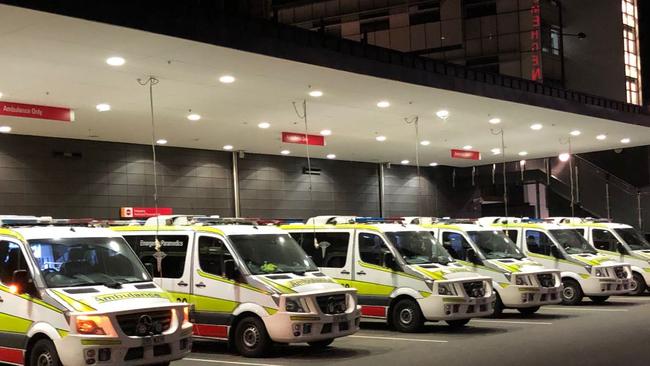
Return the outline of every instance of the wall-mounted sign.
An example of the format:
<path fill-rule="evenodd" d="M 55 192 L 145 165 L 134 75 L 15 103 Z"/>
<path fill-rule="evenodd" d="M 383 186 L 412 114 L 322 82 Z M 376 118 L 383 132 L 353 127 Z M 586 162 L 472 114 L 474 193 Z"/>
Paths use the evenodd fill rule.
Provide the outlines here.
<path fill-rule="evenodd" d="M 162 215 L 169 215 L 173 214 L 173 209 L 166 207 L 159 207 L 156 212 L 156 207 L 120 207 L 120 218 L 148 218 L 157 216 Z"/>
<path fill-rule="evenodd" d="M 282 142 L 308 145 L 323 146 L 325 145 L 325 140 L 324 136 L 318 135 L 310 135 L 302 133 L 282 132 Z"/>
<path fill-rule="evenodd" d="M 479 151 L 475 151 L 458 149 L 452 149 L 451 152 L 451 157 L 454 158 L 461 159 L 476 160 L 480 160 L 481 156 Z"/>
<path fill-rule="evenodd" d="M 53 120 L 59 121 L 70 122 L 74 121 L 74 110 L 67 108 L 35 105 L 9 102 L 0 102 L 0 115 L 17 117 L 30 118 Z"/>
<path fill-rule="evenodd" d="M 543 78 L 542 73 L 542 58 L 541 35 L 541 23 L 540 0 L 533 0 L 531 7 L 531 17 L 532 21 L 531 28 L 531 80 L 535 81 L 542 82 Z"/>

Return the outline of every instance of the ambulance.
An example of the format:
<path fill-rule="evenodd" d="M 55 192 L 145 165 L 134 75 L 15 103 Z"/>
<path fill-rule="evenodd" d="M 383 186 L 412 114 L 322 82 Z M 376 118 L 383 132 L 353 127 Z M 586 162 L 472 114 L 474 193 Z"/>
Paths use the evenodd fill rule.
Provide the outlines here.
<path fill-rule="evenodd" d="M 643 294 L 647 290 L 650 283 L 650 244 L 645 238 L 643 234 L 630 225 L 609 222 L 608 220 L 602 220 L 587 218 L 557 217 L 559 218 L 551 218 L 555 223 L 575 229 L 587 239 L 600 253 L 614 258 L 619 261 L 629 263 L 631 266 L 633 277 L 630 294 L 635 295 Z"/>
<path fill-rule="evenodd" d="M 326 348 L 336 338 L 354 334 L 359 328 L 360 313 L 355 290 L 343 287 L 318 269 L 313 262 L 288 234 L 274 226 L 260 225 L 250 220 L 192 216 L 172 216 L 155 220 L 144 226 L 112 227 L 115 231 L 123 235 L 144 263 L 152 263 L 156 280 L 180 302 L 192 304 L 195 339 L 228 341 L 241 355 L 248 357 L 261 357 L 269 351 L 273 343 L 306 343 L 316 348 Z M 156 256 L 155 247 L 159 247 L 164 255 Z"/>
<path fill-rule="evenodd" d="M 15 216 L 0 216 L 1 227 L 0 232 L 0 363 L 35 366 L 86 365 L 168 365 L 171 361 L 180 359 L 190 352 L 192 331 L 187 304 L 176 303 L 152 279 L 149 273 L 123 238 L 112 230 L 71 225 L 46 218 Z"/>
<path fill-rule="evenodd" d="M 487 276 L 492 279 L 496 295 L 494 314 L 499 317 L 505 308 L 513 308 L 525 315 L 533 314 L 539 310 L 541 306 L 561 303 L 561 285 L 560 274 L 558 270 L 545 269 L 543 265 L 532 260 L 522 253 L 510 239 L 497 229 L 480 226 L 472 220 L 458 220 L 448 219 L 438 220 L 425 218 L 405 218 L 409 222 L 417 224 L 430 231 L 440 241 L 454 259 L 478 273 Z"/>
<path fill-rule="evenodd" d="M 279 226 L 290 233 L 314 260 L 323 272 L 345 286 L 357 289 L 363 316 L 367 318 L 385 319 L 395 329 L 402 332 L 415 332 L 421 329 L 425 321 L 444 321 L 452 327 L 463 327 L 471 318 L 492 315 L 493 293 L 490 278 L 477 275 L 453 260 L 428 232 L 416 226 L 387 222 L 383 219 L 346 216 L 318 216 L 310 219 L 306 222 Z"/>
<path fill-rule="evenodd" d="M 574 229 L 541 220 L 532 220 L 517 218 L 493 217 L 486 217 L 478 220 L 481 224 L 487 227 L 497 228 L 505 232 L 523 253 L 531 257 L 548 268 L 560 270 L 563 285 L 562 296 L 562 303 L 566 305 L 578 305 L 586 295 L 595 303 L 604 303 L 610 296 L 628 294 L 632 288 L 632 272 L 629 264 L 616 261 L 610 257 L 601 254 Z"/>

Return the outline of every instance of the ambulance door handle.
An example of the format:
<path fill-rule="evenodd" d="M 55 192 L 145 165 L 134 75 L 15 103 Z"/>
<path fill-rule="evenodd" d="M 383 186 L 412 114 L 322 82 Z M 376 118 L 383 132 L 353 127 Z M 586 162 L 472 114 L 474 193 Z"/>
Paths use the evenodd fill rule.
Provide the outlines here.
<path fill-rule="evenodd" d="M 197 283 L 195 286 L 198 287 L 203 288 L 207 286 L 202 282 Z"/>
<path fill-rule="evenodd" d="M 177 285 L 182 287 L 186 287 L 189 285 L 186 282 L 182 281 L 181 281 L 177 283 Z"/>
<path fill-rule="evenodd" d="M 2 297 L 0 297 L 0 303 L 3 303 L 4 301 Z"/>
<path fill-rule="evenodd" d="M 347 270 L 343 270 L 339 273 L 342 274 L 348 275 L 351 273 Z"/>
<path fill-rule="evenodd" d="M 366 275 L 366 272 L 364 271 L 360 271 L 355 273 L 358 275 Z"/>

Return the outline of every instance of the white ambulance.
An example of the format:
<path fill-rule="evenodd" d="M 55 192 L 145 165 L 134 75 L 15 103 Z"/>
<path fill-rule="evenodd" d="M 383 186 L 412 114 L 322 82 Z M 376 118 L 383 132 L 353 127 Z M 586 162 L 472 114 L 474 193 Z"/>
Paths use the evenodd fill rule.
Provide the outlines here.
<path fill-rule="evenodd" d="M 50 226 L 51 221 L 33 217 L 0 217 L 3 227 L 0 231 L 0 363 L 35 366 L 90 365 L 165 365 L 186 355 L 191 349 L 192 325 L 189 321 L 189 307 L 170 300 L 169 295 L 154 283 L 146 269 L 129 246 L 119 234 L 107 229 L 71 226 Z"/>
<path fill-rule="evenodd" d="M 639 295 L 644 293 L 650 284 L 650 244 L 645 238 L 643 234 L 630 225 L 610 222 L 606 220 L 601 220 L 586 218 L 557 217 L 559 218 L 551 218 L 555 223 L 573 228 L 583 235 L 600 253 L 614 258 L 619 261 L 629 263 L 633 273 L 633 280 L 631 284 L 631 295 Z"/>
<path fill-rule="evenodd" d="M 438 244 L 430 233 L 417 226 L 392 223 L 387 223 L 381 219 L 363 218 L 348 216 L 319 216 L 308 220 L 306 224 L 291 224 L 279 226 L 294 237 L 314 260 L 323 272 L 347 287 L 357 288 L 363 317 L 384 319 L 400 332 L 414 332 L 420 329 L 425 321 L 446 321 L 451 327 L 465 326 L 473 317 L 480 317 L 492 314 L 493 293 L 490 278 L 475 274 L 453 260 L 445 250 Z"/>
<path fill-rule="evenodd" d="M 601 254 L 574 229 L 543 221 L 517 218 L 491 217 L 486 217 L 478 220 L 482 225 L 499 229 L 505 232 L 517 245 L 520 250 L 548 268 L 560 270 L 563 285 L 562 298 L 562 303 L 566 305 L 575 305 L 580 303 L 584 296 L 588 296 L 594 303 L 604 303 L 611 295 L 621 295 L 629 293 L 632 287 L 632 272 L 629 264 L 616 261 L 610 257 Z"/>
<path fill-rule="evenodd" d="M 155 278 L 179 301 L 193 305 L 194 337 L 200 339 L 229 341 L 240 354 L 249 357 L 259 357 L 267 353 L 273 343 L 307 343 L 314 347 L 326 347 L 336 338 L 354 334 L 359 328 L 360 311 L 357 304 L 356 291 L 339 285 L 319 270 L 305 253 L 287 233 L 274 226 L 263 226 L 251 221 L 210 217 L 170 217 L 154 225 L 114 227 L 128 241 L 144 263 L 151 263 L 155 268 Z M 159 266 L 153 249 L 158 245 L 164 254 Z"/>
<path fill-rule="evenodd" d="M 544 305 L 557 304 L 561 302 L 561 289 L 560 270 L 545 269 L 543 265 L 532 260 L 522 253 L 511 240 L 498 229 L 482 227 L 471 220 L 437 220 L 425 218 L 406 218 L 407 222 L 418 224 L 433 233 L 452 256 L 456 260 L 480 274 L 491 277 L 497 297 L 494 308 L 495 315 L 500 315 L 504 308 L 513 308 L 526 315 L 534 314 Z"/>

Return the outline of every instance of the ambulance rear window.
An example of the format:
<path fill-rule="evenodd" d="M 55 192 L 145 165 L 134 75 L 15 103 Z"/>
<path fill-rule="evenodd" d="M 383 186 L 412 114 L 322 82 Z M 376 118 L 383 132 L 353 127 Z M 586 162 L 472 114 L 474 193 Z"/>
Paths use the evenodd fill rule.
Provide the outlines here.
<path fill-rule="evenodd" d="M 164 253 L 164 258 L 162 258 L 160 272 L 157 264 L 155 244 L 155 235 L 136 235 L 134 236 L 125 236 L 125 238 L 143 263 L 149 263 L 153 266 L 154 272 L 154 277 L 171 278 L 181 278 L 184 272 L 188 245 L 189 240 L 187 235 L 159 235 L 158 239 L 161 245 L 160 251 Z"/>

